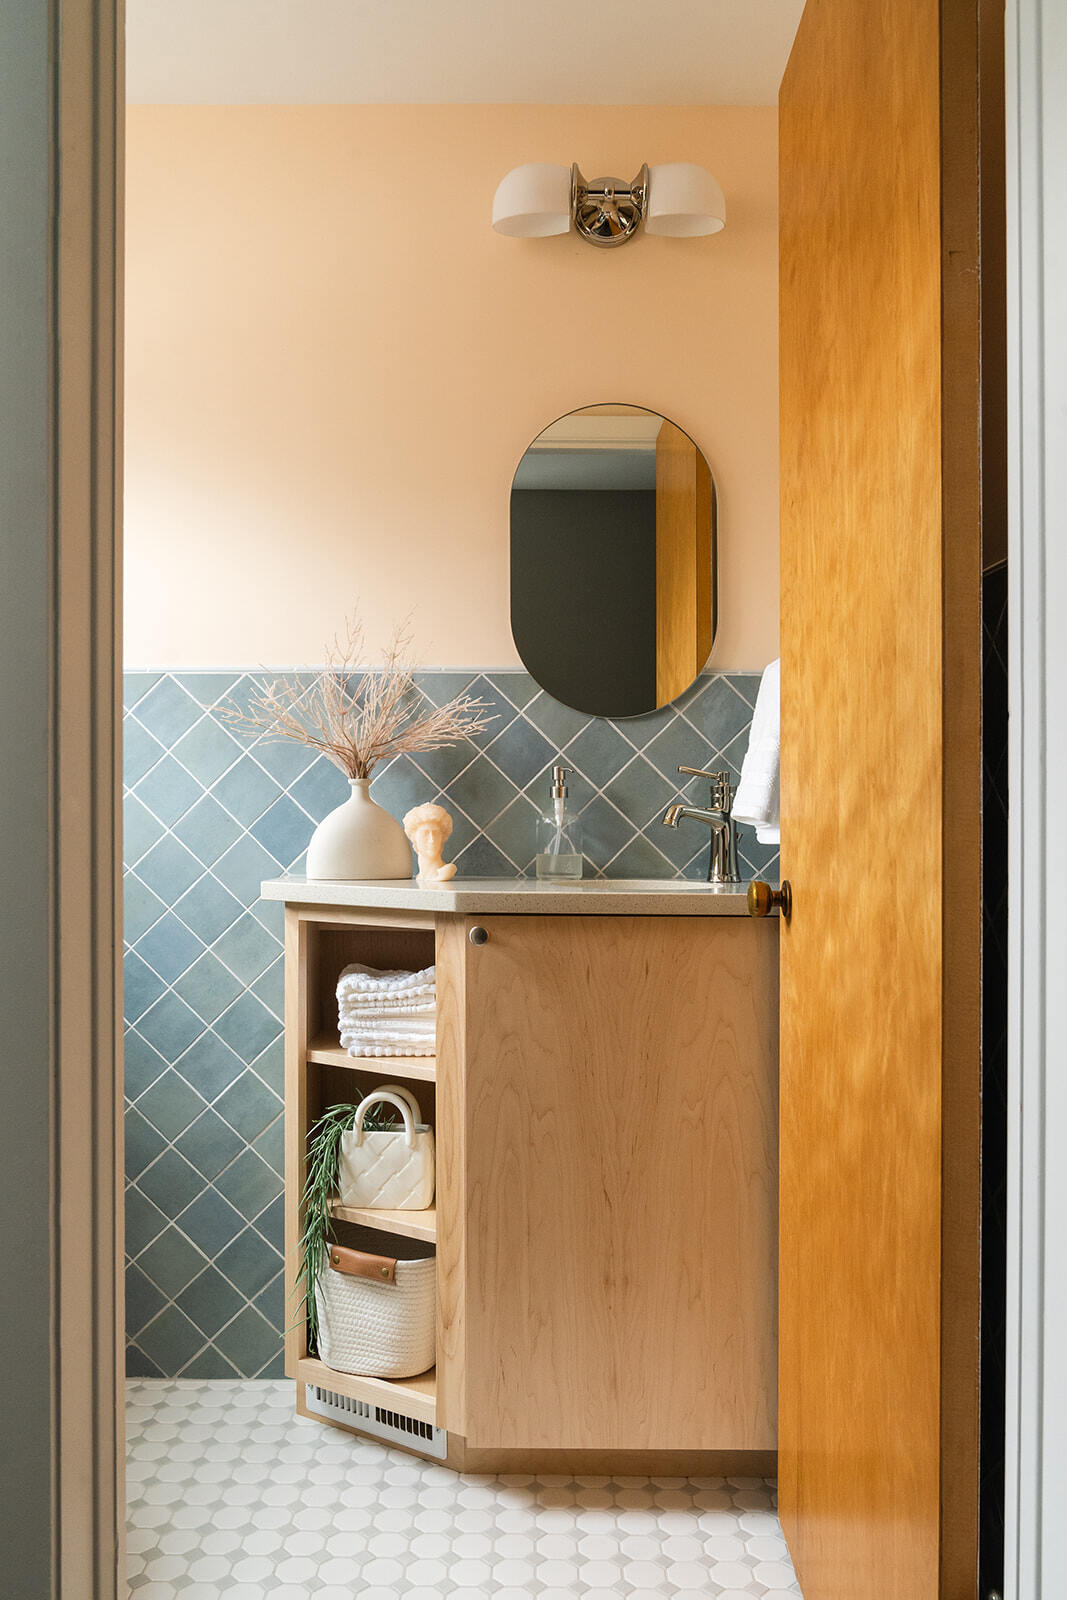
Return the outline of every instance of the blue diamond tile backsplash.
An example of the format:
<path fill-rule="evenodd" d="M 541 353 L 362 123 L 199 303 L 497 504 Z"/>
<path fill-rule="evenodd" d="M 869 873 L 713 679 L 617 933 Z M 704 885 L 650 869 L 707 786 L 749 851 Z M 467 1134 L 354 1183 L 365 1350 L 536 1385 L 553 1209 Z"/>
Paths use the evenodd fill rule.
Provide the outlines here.
<path fill-rule="evenodd" d="M 131 1375 L 198 1378 L 271 1377 L 282 1373 L 281 1342 L 287 1315 L 282 1286 L 282 906 L 257 898 L 261 879 L 300 870 L 313 825 L 348 796 L 346 781 L 325 759 L 297 746 L 247 741 L 228 726 L 220 708 L 248 695 L 247 674 L 129 672 L 125 676 L 126 1196 L 128 1369 Z M 464 876 L 513 876 L 532 872 L 536 818 L 547 797 L 547 770 L 558 757 L 571 769 L 571 800 L 583 817 L 587 875 L 700 879 L 706 871 L 708 836 L 701 826 L 662 827 L 662 809 L 678 793 L 704 803 L 703 781 L 679 779 L 677 765 L 730 768 L 736 782 L 748 738 L 758 674 L 708 674 L 670 708 L 616 723 L 576 713 L 545 696 L 525 672 L 462 673 L 419 672 L 418 689 L 437 705 L 462 691 L 491 702 L 496 719 L 477 743 L 396 760 L 376 772 L 372 796 L 397 817 L 414 804 L 434 799 L 455 817 L 448 853 Z M 743 876 L 777 875 L 777 855 L 743 829 L 740 848 Z"/>

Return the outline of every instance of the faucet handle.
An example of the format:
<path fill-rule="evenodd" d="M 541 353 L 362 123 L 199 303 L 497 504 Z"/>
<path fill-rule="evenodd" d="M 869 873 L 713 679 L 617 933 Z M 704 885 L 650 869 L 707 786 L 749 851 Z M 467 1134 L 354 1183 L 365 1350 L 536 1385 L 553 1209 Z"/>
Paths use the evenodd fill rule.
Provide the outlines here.
<path fill-rule="evenodd" d="M 729 769 L 710 771 L 681 765 L 678 769 L 680 774 L 705 778 L 712 786 L 711 805 L 729 815 L 732 802 L 732 789 Z"/>
<path fill-rule="evenodd" d="M 678 770 L 680 774 L 705 778 L 713 784 L 723 784 L 729 781 L 729 770 L 711 771 L 684 766 L 679 766 Z"/>
<path fill-rule="evenodd" d="M 729 768 L 723 768 L 720 773 L 705 773 L 703 766 L 679 766 L 678 771 L 686 774 L 686 778 L 707 778 L 710 784 L 729 784 Z"/>

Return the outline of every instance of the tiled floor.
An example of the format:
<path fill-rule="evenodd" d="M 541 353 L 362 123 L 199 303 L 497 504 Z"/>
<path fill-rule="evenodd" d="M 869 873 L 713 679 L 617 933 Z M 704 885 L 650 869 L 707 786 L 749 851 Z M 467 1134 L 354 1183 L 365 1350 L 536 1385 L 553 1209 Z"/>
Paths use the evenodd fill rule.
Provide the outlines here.
<path fill-rule="evenodd" d="M 723 1600 L 791 1600 L 800 1595 L 775 1515 L 773 1484 L 757 1479 L 623 1479 L 461 1475 L 293 1414 L 293 1385 L 283 1381 L 134 1380 L 128 1386 L 129 1584 L 139 1600 L 407 1600 L 482 1600 L 610 1600 L 708 1596 Z"/>

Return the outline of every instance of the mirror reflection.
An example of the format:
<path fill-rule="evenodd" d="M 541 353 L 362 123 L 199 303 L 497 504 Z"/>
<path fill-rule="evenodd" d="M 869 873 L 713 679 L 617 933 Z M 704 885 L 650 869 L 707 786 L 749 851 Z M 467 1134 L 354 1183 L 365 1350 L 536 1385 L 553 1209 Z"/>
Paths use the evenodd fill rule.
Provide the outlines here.
<path fill-rule="evenodd" d="M 670 703 L 689 687 L 708 661 L 716 626 L 716 494 L 708 462 L 690 437 L 668 418 L 640 407 L 618 404 L 589 406 L 558 419 L 530 444 L 514 475 L 511 498 L 511 624 L 516 647 L 527 670 L 552 697 L 575 709 L 611 718 L 633 717 Z"/>

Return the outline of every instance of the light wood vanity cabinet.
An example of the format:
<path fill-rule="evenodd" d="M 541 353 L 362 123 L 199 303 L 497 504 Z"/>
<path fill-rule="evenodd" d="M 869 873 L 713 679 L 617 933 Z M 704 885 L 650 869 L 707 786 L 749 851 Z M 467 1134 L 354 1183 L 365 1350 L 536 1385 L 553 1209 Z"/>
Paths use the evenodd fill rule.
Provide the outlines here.
<path fill-rule="evenodd" d="M 287 910 L 287 1266 L 295 1275 L 305 1132 L 323 1108 L 390 1079 L 408 1080 L 436 1125 L 438 1181 L 433 1213 L 340 1213 L 350 1226 L 375 1226 L 365 1247 L 385 1252 L 383 1233 L 436 1240 L 438 1275 L 437 1372 L 396 1384 L 332 1373 L 307 1355 L 302 1327 L 287 1337 L 287 1371 L 293 1377 L 447 1430 L 450 1462 L 489 1469 L 530 1461 L 637 1464 L 638 1456 L 687 1470 L 763 1469 L 776 1441 L 777 927 L 735 915 L 528 914 L 434 910 L 291 903 Z M 437 1057 L 354 1062 L 339 1049 L 333 991 L 340 968 L 353 959 L 380 966 L 438 964 Z M 418 891 L 396 888 L 392 896 L 418 903 Z"/>

